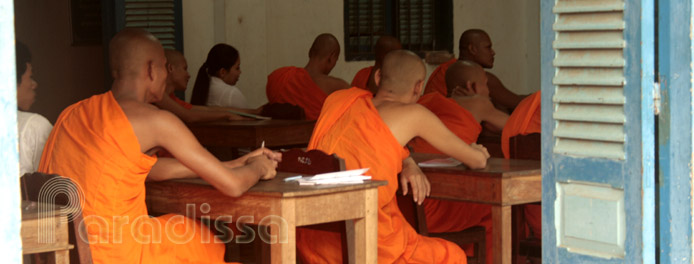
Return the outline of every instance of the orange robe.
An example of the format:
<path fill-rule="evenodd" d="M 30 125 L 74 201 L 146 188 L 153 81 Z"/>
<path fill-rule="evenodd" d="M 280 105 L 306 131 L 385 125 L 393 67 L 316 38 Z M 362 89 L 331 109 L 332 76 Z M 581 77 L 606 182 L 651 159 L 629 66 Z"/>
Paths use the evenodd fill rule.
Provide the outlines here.
<path fill-rule="evenodd" d="M 486 230 L 486 247 L 487 263 L 491 263 L 493 258 L 492 253 L 492 233 L 491 206 L 484 204 L 432 199 L 426 199 L 423 204 L 425 211 L 428 231 L 435 233 L 460 231 L 475 226 L 483 226 Z M 469 111 L 458 104 L 451 98 L 447 98 L 438 93 L 430 93 L 422 96 L 418 102 L 433 112 L 443 123 L 450 130 L 462 140 L 469 144 L 476 142 L 482 128 L 480 124 Z M 440 151 L 421 138 L 417 137 L 408 144 L 414 152 L 443 154 Z"/>
<path fill-rule="evenodd" d="M 371 67 L 366 67 L 357 72 L 351 83 L 351 86 L 360 88 L 368 90 L 368 83 L 369 77 L 374 67 L 375 66 L 369 66 Z"/>
<path fill-rule="evenodd" d="M 268 77 L 268 81 L 266 87 L 266 92 L 269 103 L 287 103 L 297 105 L 303 108 L 307 119 L 312 120 L 316 120 L 320 113 L 323 103 L 326 99 L 327 95 L 312 79 L 308 72 L 305 69 L 291 66 L 280 68 L 272 72 Z"/>
<path fill-rule="evenodd" d="M 433 92 L 438 92 L 446 97 L 447 94 L 447 89 L 445 79 L 445 75 L 447 70 L 449 66 L 456 62 L 458 59 L 454 58 L 438 66 L 431 74 L 425 87 L 425 94 Z"/>
<path fill-rule="evenodd" d="M 61 175 L 72 179 L 80 188 L 84 195 L 83 214 L 92 256 L 95 263 L 223 263 L 225 247 L 212 234 L 208 228 L 198 222 L 179 215 L 168 215 L 150 219 L 145 203 L 145 180 L 157 158 L 142 153 L 136 136 L 133 131 L 130 123 L 110 91 L 81 101 L 66 108 L 59 117 L 45 146 L 39 170 L 44 173 Z"/>
<path fill-rule="evenodd" d="M 394 137 L 389 128 L 382 120 L 372 101 L 372 95 L 369 91 L 356 88 L 338 91 L 329 96 L 314 131 L 308 149 L 319 149 L 327 153 L 336 154 L 345 160 L 346 169 L 371 168 L 368 173 L 375 180 L 387 180 L 389 185 L 378 187 L 378 263 L 467 263 L 465 253 L 456 245 L 445 240 L 420 236 L 408 223 L 398 208 L 395 195 L 398 188 L 398 174 L 402 168 L 402 162 L 409 154 Z M 297 233 L 297 247 L 305 263 L 342 263 L 342 252 L 339 233 L 309 229 L 300 229 Z"/>
<path fill-rule="evenodd" d="M 511 137 L 518 135 L 525 135 L 533 133 L 541 133 L 541 91 L 537 91 L 523 99 L 518 105 L 508 119 L 502 131 L 501 143 L 504 156 L 508 160 L 510 157 L 510 152 L 509 141 Z"/>
<path fill-rule="evenodd" d="M 418 103 L 424 106 L 434 113 L 444 124 L 447 128 L 468 144 L 476 142 L 479 135 L 482 130 L 482 126 L 480 124 L 469 111 L 458 104 L 451 98 L 447 98 L 438 93 L 431 93 L 423 95 L 419 100 Z M 411 141 L 408 145 L 413 148 L 413 152 L 430 153 L 442 153 L 421 138 L 417 137 Z"/>
<path fill-rule="evenodd" d="M 503 154 L 506 159 L 510 158 L 510 152 L 509 141 L 511 137 L 518 135 L 525 135 L 533 133 L 541 133 L 541 91 L 537 91 L 522 100 L 515 109 L 507 121 L 502 133 L 501 141 Z M 541 205 L 529 204 L 524 206 L 524 215 L 529 228 L 537 238 L 541 238 Z"/>
<path fill-rule="evenodd" d="M 180 99 L 173 93 L 169 94 L 169 95 L 171 99 L 172 98 L 175 102 L 179 104 L 186 109 L 190 110 L 191 108 L 192 110 L 193 105 L 184 101 Z"/>

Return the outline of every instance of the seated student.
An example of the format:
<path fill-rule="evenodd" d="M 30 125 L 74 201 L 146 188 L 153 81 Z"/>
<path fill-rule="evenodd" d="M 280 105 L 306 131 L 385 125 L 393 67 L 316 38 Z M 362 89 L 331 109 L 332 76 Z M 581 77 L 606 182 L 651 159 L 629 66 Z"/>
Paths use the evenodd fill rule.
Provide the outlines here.
<path fill-rule="evenodd" d="M 187 71 L 187 63 L 185 57 L 179 52 L 174 50 L 166 49 L 165 53 L 167 61 L 166 65 L 167 73 L 165 95 L 162 100 L 154 103 L 159 108 L 171 112 L 186 123 L 194 123 L 231 120 L 245 120 L 245 118 L 220 109 L 215 109 L 204 106 L 195 106 L 179 99 L 173 94 L 174 90 L 184 90 L 190 77 Z"/>
<path fill-rule="evenodd" d="M 371 168 L 368 173 L 375 180 L 387 180 L 389 185 L 378 187 L 378 263 L 467 263 L 465 253 L 456 245 L 445 240 L 418 235 L 406 220 L 398 208 L 395 195 L 398 188 L 397 176 L 404 164 L 417 167 L 404 146 L 408 141 L 417 136 L 423 137 L 446 153 L 473 168 L 485 167 L 488 154 L 484 148 L 475 144 L 469 145 L 459 139 L 444 126 L 434 114 L 416 103 L 422 90 L 426 73 L 425 66 L 417 55 L 409 51 L 399 50 L 390 53 L 385 57 L 382 68 L 376 72 L 375 81 L 380 87 L 375 97 L 368 91 L 356 88 L 336 92 L 329 96 L 322 111 L 309 144 L 309 149 L 318 149 L 327 153 L 336 154 L 345 160 L 346 169 Z M 340 263 L 342 255 L 340 233 L 311 229 L 299 229 L 297 233 L 297 247 L 304 263 Z M 413 190 L 422 188 L 424 193 L 429 193 L 429 184 L 424 174 L 419 174 L 403 183 L 403 188 L 409 182 Z"/>
<path fill-rule="evenodd" d="M 376 70 L 380 69 L 383 60 L 386 54 L 391 51 L 396 50 L 402 49 L 402 46 L 400 42 L 397 38 L 390 36 L 381 36 L 377 41 L 374 47 L 375 62 L 374 66 L 366 67 L 357 72 L 351 83 L 351 86 L 369 90 L 375 94 L 377 91 L 378 87 L 376 87 L 374 80 L 374 74 Z"/>
<path fill-rule="evenodd" d="M 488 97 L 487 78 L 482 67 L 472 61 L 457 61 L 448 68 L 446 74 L 446 82 L 449 99 L 438 93 L 425 94 L 418 102 L 434 113 L 443 123 L 448 128 L 462 140 L 468 143 L 476 142 L 479 135 L 482 130 L 481 122 L 486 122 L 499 130 L 503 128 L 509 116 L 494 107 Z M 486 247 L 487 262 L 492 264 L 492 235 L 491 206 L 485 204 L 429 199 L 423 203 L 425 212 L 428 231 L 436 233 L 461 231 L 474 226 L 483 226 L 486 230 Z M 414 152 L 429 153 L 442 153 L 422 138 L 415 138 L 409 144 Z M 472 91 L 473 96 L 460 96 L 457 88 Z"/>
<path fill-rule="evenodd" d="M 463 60 L 451 64 L 446 73 L 447 98 L 438 93 L 429 93 L 422 96 L 418 102 L 438 116 L 446 126 L 460 138 L 468 143 L 476 142 L 482 128 L 480 123 L 486 122 L 490 128 L 500 131 L 504 128 L 509 115 L 495 108 L 489 99 L 488 80 L 482 67 L 474 62 Z M 432 153 L 442 153 L 420 138 L 415 138 L 409 145 L 417 152 Z M 465 97 L 461 94 L 471 94 Z"/>
<path fill-rule="evenodd" d="M 38 167 L 45 143 L 51 131 L 52 126 L 46 118 L 38 114 L 27 112 L 31 107 L 35 100 L 37 84 L 32 78 L 33 72 L 31 61 L 31 54 L 27 46 L 20 42 L 16 42 L 16 60 L 17 86 L 17 104 L 18 108 L 17 115 L 20 169 L 20 176 L 29 173 L 37 171 Z"/>
<path fill-rule="evenodd" d="M 240 109 L 247 109 L 248 105 L 245 97 L 238 87 L 235 86 L 241 73 L 239 52 L 233 47 L 227 44 L 220 43 L 212 47 L 208 54 L 207 59 L 199 69 L 194 86 L 191 101 L 193 105 L 228 107 Z"/>
<path fill-rule="evenodd" d="M 502 132 L 501 143 L 503 154 L 506 159 L 510 159 L 509 138 L 519 135 L 525 135 L 533 133 L 541 133 L 541 91 L 537 91 L 522 100 L 510 116 Z M 524 206 L 524 213 L 526 222 L 533 236 L 537 238 L 541 238 L 541 205 L 529 204 Z"/>
<path fill-rule="evenodd" d="M 459 42 L 459 57 L 457 60 L 471 60 L 479 64 L 483 67 L 489 69 L 493 67 L 495 54 L 490 37 L 485 31 L 478 29 L 469 29 L 462 33 Z M 523 97 L 517 95 L 506 88 L 496 76 L 490 72 L 486 72 L 488 79 L 489 94 L 492 101 L 497 108 L 509 112 L 515 108 Z M 436 92 L 447 95 L 445 80 L 445 75 L 447 68 L 457 59 L 453 59 L 441 65 L 434 70 L 429 78 L 425 89 L 425 93 Z"/>
<path fill-rule="evenodd" d="M 339 57 L 340 51 L 339 41 L 331 34 L 325 33 L 316 37 L 309 51 L 309 61 L 305 67 L 301 68 L 290 66 L 277 69 L 269 75 L 266 87 L 267 98 L 270 103 L 287 103 L 299 106 L 303 108 L 307 119 L 312 120 L 317 119 L 324 101 L 328 95 L 337 90 L 349 88 L 349 84 L 343 80 L 328 75 L 334 67 Z"/>
<path fill-rule="evenodd" d="M 169 215 L 153 218 L 149 216 L 145 204 L 145 182 L 199 176 L 226 195 L 240 196 L 260 179 L 270 179 L 276 175 L 275 167 L 282 155 L 262 148 L 236 160 L 220 162 L 200 145 L 181 121 L 169 112 L 160 110 L 149 103 L 160 100 L 164 95 L 166 78 L 165 55 L 161 44 L 153 35 L 141 29 L 127 28 L 117 34 L 109 44 L 109 63 L 114 81 L 110 91 L 81 101 L 68 107 L 61 113 L 49 138 L 41 160 L 40 172 L 62 175 L 74 180 L 84 194 L 83 214 L 92 256 L 95 263 L 223 263 L 224 245 L 203 225 L 196 221 L 180 216 Z M 151 155 L 163 147 L 176 158 L 159 158 Z"/>

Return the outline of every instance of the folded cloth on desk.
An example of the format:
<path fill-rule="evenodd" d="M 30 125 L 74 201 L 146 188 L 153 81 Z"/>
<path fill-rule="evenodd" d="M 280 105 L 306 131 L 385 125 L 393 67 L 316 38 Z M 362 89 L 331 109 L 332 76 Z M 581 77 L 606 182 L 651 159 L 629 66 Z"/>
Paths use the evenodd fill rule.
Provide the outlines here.
<path fill-rule="evenodd" d="M 302 177 L 296 180 L 300 185 L 308 185 L 331 184 L 355 184 L 362 183 L 366 180 L 370 180 L 372 176 L 367 176 L 363 175 L 369 168 L 363 168 L 365 169 L 360 169 L 327 173 L 322 174 L 318 174 L 310 177 Z"/>

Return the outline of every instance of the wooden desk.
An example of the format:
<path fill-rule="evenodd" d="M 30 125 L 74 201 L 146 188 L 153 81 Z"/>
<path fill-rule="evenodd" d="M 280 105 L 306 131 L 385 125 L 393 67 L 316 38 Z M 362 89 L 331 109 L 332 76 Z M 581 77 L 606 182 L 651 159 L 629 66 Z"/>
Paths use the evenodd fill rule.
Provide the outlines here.
<path fill-rule="evenodd" d="M 38 209 L 45 210 L 51 207 L 45 204 L 41 204 L 34 202 L 22 201 L 22 222 L 20 231 L 22 239 L 22 254 L 28 254 L 54 252 L 55 263 L 70 263 L 69 250 L 73 248 L 69 243 L 67 215 L 61 214 L 59 210 L 43 211 L 40 214 Z M 51 208 L 59 209 L 57 205 Z"/>
<path fill-rule="evenodd" d="M 271 263 L 296 263 L 295 228 L 299 226 L 347 220 L 347 234 L 350 263 L 377 263 L 377 187 L 388 184 L 384 181 L 371 181 L 361 184 L 341 185 L 300 186 L 295 183 L 284 183 L 283 178 L 297 174 L 279 173 L 275 179 L 268 181 L 261 181 L 239 198 L 226 197 L 202 179 L 177 180 L 147 183 L 147 202 L 150 210 L 160 213 L 172 213 L 186 215 L 186 205 L 191 204 L 195 205 L 196 216 L 208 216 L 212 219 L 222 216 L 232 216 L 235 221 L 240 216 L 253 216 L 256 224 L 267 216 L 279 216 L 286 221 L 287 230 L 277 230 L 280 228 L 271 228 L 271 235 L 277 237 L 285 231 L 288 239 L 287 243 L 271 243 Z M 203 214 L 200 209 L 202 204 L 208 204 L 209 212 Z"/>
<path fill-rule="evenodd" d="M 512 257 L 512 239 L 511 206 L 541 201 L 541 161 L 523 160 L 508 160 L 497 158 L 490 158 L 486 168 L 478 170 L 471 170 L 464 166 L 441 168 L 421 168 L 428 178 L 431 184 L 431 198 L 492 204 L 494 261 L 496 263 L 510 264 Z M 433 154 L 413 153 L 413 158 L 418 162 L 424 161 L 435 158 L 445 158 L 446 156 Z"/>
<path fill-rule="evenodd" d="M 259 148 L 264 140 L 266 147 L 280 147 L 296 145 L 307 145 L 310 139 L 315 123 L 313 120 L 250 120 L 248 121 L 240 121 L 220 122 L 201 124 L 192 124 L 188 126 L 201 144 L 205 146 L 218 147 L 243 148 Z"/>

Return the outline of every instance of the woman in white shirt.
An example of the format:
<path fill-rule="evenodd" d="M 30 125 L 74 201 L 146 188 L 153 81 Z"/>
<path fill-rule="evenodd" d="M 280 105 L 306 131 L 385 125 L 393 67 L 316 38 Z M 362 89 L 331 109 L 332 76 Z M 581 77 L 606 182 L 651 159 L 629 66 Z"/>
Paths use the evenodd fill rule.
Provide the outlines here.
<path fill-rule="evenodd" d="M 38 114 L 26 112 L 34 104 L 37 84 L 33 79 L 32 73 L 31 55 L 26 45 L 17 41 L 16 50 L 17 94 L 17 104 L 18 108 L 17 115 L 19 149 L 20 167 L 20 176 L 29 173 L 37 171 L 45 143 L 51 131 L 52 126 L 46 118 Z"/>
<path fill-rule="evenodd" d="M 224 107 L 228 107 L 240 109 L 248 109 L 247 100 L 240 90 L 235 86 L 241 73 L 239 52 L 233 47 L 227 44 L 220 43 L 214 46 L 209 52 L 205 62 L 200 68 L 194 86 L 191 99 L 191 103 L 195 105 L 202 105 Z"/>

